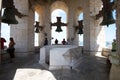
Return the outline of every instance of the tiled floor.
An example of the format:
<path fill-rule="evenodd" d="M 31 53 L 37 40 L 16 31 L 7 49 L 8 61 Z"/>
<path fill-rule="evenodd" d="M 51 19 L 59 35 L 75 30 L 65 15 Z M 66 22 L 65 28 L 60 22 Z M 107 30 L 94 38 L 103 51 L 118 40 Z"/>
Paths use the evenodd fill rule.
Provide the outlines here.
<path fill-rule="evenodd" d="M 109 67 L 106 63 L 106 59 L 104 58 L 97 57 L 88 55 L 83 55 L 80 60 L 79 63 L 79 65 L 74 69 L 70 70 L 66 69 L 56 70 L 51 70 L 51 71 L 57 80 L 109 80 Z M 31 55 L 27 57 L 16 57 L 13 63 L 11 63 L 9 62 L 9 58 L 5 59 L 1 65 L 0 63 L 0 80 L 13 80 L 15 73 L 18 68 L 28 68 L 41 69 L 45 69 L 45 67 L 44 67 L 38 63 L 39 61 L 39 54 L 33 54 L 35 55 Z"/>

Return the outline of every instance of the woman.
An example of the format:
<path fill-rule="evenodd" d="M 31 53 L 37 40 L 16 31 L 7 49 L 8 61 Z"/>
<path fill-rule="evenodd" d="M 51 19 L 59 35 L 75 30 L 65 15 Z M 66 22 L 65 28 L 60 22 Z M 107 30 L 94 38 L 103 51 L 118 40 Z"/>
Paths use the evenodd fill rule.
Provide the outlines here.
<path fill-rule="evenodd" d="M 13 57 L 14 59 L 15 57 L 15 53 L 14 55 L 15 50 L 14 46 L 15 44 L 14 40 L 11 36 L 10 38 L 9 46 L 7 50 L 7 51 L 9 54 L 12 62 Z"/>

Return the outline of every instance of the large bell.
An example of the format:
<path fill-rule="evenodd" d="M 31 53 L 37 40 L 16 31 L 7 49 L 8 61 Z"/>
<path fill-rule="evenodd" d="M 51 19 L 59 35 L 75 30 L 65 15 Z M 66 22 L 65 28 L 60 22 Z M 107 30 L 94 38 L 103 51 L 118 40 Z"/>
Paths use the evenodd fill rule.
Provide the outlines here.
<path fill-rule="evenodd" d="M 57 26 L 56 30 L 54 31 L 58 32 L 62 32 L 61 26 Z"/>
<path fill-rule="evenodd" d="M 4 13 L 2 17 L 2 21 L 3 23 L 14 24 L 18 24 L 18 22 L 15 17 L 15 9 L 11 7 L 7 8 L 4 10 Z"/>
<path fill-rule="evenodd" d="M 110 24 L 114 24 L 115 22 L 114 17 L 113 19 L 112 11 L 110 12 L 104 13 L 103 16 L 103 21 L 99 24 L 102 25 L 107 25 L 107 28 Z"/>

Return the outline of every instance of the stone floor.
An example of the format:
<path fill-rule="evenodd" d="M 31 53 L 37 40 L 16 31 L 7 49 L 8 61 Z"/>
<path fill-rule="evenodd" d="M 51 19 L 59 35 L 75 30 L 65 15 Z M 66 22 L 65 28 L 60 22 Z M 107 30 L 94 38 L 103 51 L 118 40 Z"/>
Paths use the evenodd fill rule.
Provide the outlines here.
<path fill-rule="evenodd" d="M 93 56 L 87 55 L 83 55 L 80 60 L 79 63 L 79 65 L 74 69 L 69 70 L 69 69 L 52 70 L 51 71 L 55 77 L 56 79 L 57 80 L 109 80 L 109 67 L 106 62 L 106 58 L 104 58 Z M 41 69 L 47 69 L 38 63 L 39 61 L 39 54 L 36 53 L 36 54 L 28 56 L 29 57 L 16 57 L 13 63 L 11 63 L 9 62 L 9 58 L 7 58 L 4 60 L 3 61 L 1 65 L 0 63 L 0 80 L 13 80 L 16 70 L 20 68 L 26 68 Z"/>

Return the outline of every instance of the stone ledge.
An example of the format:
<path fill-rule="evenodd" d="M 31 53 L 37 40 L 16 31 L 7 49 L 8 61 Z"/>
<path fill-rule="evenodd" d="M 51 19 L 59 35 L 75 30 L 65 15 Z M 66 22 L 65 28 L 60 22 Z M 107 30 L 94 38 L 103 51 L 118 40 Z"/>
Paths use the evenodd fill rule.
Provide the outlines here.
<path fill-rule="evenodd" d="M 110 72 L 110 80 L 120 80 L 120 74 L 119 76 L 120 72 L 120 66 L 117 66 L 113 64 L 112 65 Z"/>

